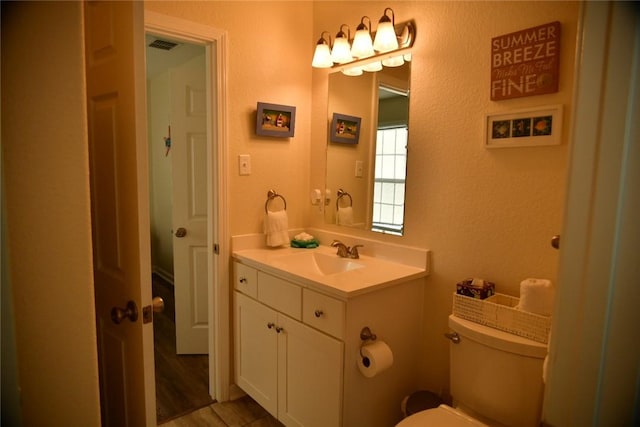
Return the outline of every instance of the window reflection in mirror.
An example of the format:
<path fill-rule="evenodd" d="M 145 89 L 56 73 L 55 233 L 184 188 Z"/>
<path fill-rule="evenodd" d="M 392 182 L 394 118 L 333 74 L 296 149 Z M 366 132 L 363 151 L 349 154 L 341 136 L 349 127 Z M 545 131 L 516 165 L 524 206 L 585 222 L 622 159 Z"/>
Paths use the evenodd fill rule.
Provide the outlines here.
<path fill-rule="evenodd" d="M 378 91 L 378 118 L 375 151 L 374 184 L 372 212 L 372 223 L 371 230 L 402 235 L 403 231 L 408 132 L 408 90 L 390 86 L 386 83 L 380 83 Z"/>
<path fill-rule="evenodd" d="M 386 68 L 376 73 L 365 73 L 359 77 L 346 76 L 340 73 L 329 74 L 328 121 L 330 125 L 334 113 L 358 117 L 362 120 L 358 143 L 341 143 L 328 141 L 326 187 L 332 194 L 331 203 L 325 208 L 325 223 L 358 228 L 399 235 L 403 234 L 407 147 L 409 136 L 408 124 L 409 102 L 410 62 L 400 67 Z M 340 188 L 350 195 L 337 201 L 337 193 Z"/>

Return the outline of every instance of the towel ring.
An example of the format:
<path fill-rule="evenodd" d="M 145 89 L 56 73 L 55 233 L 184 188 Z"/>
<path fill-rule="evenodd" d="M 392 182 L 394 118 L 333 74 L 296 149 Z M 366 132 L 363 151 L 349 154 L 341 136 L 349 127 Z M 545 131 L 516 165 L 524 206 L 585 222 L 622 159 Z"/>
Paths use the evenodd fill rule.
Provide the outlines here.
<path fill-rule="evenodd" d="M 267 194 L 267 199 L 265 203 L 265 213 L 269 213 L 268 206 L 270 201 L 277 197 L 281 198 L 284 204 L 284 210 L 288 209 L 287 208 L 287 203 L 285 198 L 274 190 L 269 190 Z"/>
<path fill-rule="evenodd" d="M 353 200 L 351 195 L 347 192 L 342 189 L 337 190 L 336 206 L 336 210 L 340 209 L 339 208 L 339 204 L 342 197 L 347 196 L 349 199 L 349 206 L 353 206 Z"/>

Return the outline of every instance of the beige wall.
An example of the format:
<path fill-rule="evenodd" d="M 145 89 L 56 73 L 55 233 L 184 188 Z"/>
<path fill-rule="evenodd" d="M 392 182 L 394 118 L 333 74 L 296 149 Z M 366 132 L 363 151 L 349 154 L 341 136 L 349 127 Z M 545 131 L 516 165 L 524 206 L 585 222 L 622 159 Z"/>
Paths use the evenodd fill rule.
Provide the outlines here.
<path fill-rule="evenodd" d="M 98 426 L 100 421 L 92 262 L 88 169 L 88 153 L 84 80 L 84 65 L 81 3 L 76 2 L 40 4 L 25 2 L 2 5 L 2 130 L 3 166 L 8 230 L 7 243 L 16 327 L 16 339 L 23 422 L 25 426 L 67 425 Z M 16 408 L 2 408 L 3 414 Z"/>
<path fill-rule="evenodd" d="M 336 33 L 341 23 L 348 23 L 353 29 L 364 14 L 376 21 L 388 5 L 394 9 L 397 22 L 414 18 L 418 29 L 412 63 L 410 129 L 405 237 L 378 236 L 384 240 L 432 249 L 433 272 L 425 283 L 425 296 L 423 386 L 439 393 L 448 389 L 448 342 L 441 335 L 447 331 L 447 317 L 451 310 L 451 295 L 457 282 L 467 277 L 480 277 L 494 281 L 499 292 L 518 295 L 520 281 L 526 277 L 556 278 L 557 254 L 549 245 L 551 236 L 561 231 L 563 209 L 578 11 L 578 3 L 558 2 L 381 2 L 318 2 L 314 4 L 314 37 L 324 30 Z M 562 25 L 561 65 L 559 93 L 497 102 L 489 100 L 490 60 L 490 41 L 492 37 L 558 20 Z M 488 149 L 483 146 L 485 114 L 548 104 L 564 104 L 564 130 L 561 146 Z M 313 117 L 326 113 L 326 70 L 313 70 Z M 312 158 L 320 158 L 323 154 L 325 133 L 320 123 L 312 121 Z M 311 170 L 311 187 L 322 187 L 325 169 L 315 162 Z M 322 218 L 312 212 L 311 222 L 322 227 Z M 340 18 L 336 17 L 335 10 L 340 10 Z"/>
<path fill-rule="evenodd" d="M 228 31 L 228 72 L 227 84 L 229 100 L 227 113 L 229 136 L 229 221 L 230 235 L 261 232 L 267 191 L 272 188 L 285 197 L 288 204 L 289 228 L 303 227 L 306 223 L 307 202 L 309 193 L 310 97 L 311 75 L 310 70 L 312 30 L 312 2 L 145 2 L 145 9 L 177 17 Z M 255 114 L 257 102 L 263 102 L 296 106 L 295 136 L 291 138 L 259 137 L 255 135 Z M 251 155 L 252 175 L 238 176 L 238 157 L 241 153 Z"/>
<path fill-rule="evenodd" d="M 164 71 L 158 75 L 147 80 L 147 105 L 150 179 L 149 183 L 152 269 L 168 279 L 173 279 L 173 237 L 171 233 L 172 227 L 172 172 L 171 157 L 166 156 L 166 150 L 162 139 L 167 136 L 167 127 L 170 122 L 170 100 L 169 71 Z"/>

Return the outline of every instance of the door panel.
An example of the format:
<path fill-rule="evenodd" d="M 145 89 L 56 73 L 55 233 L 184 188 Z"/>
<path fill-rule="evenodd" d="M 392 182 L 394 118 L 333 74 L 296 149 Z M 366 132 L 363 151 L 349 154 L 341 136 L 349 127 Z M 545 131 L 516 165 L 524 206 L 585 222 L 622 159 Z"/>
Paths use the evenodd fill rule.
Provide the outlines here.
<path fill-rule="evenodd" d="M 134 301 L 140 310 L 151 301 L 148 225 L 144 224 L 147 211 L 141 195 L 146 193 L 146 159 L 139 156 L 147 152 L 139 148 L 146 146 L 144 102 L 136 91 L 137 71 L 144 68 L 143 55 L 136 54 L 136 46 L 143 47 L 143 4 L 138 2 L 92 2 L 85 2 L 85 36 L 89 149 L 96 318 L 101 394 L 102 424 L 106 426 L 155 426 L 155 402 L 152 325 L 142 325 L 141 317 L 135 322 L 126 320 L 117 326 L 111 319 L 111 310 L 115 307 L 125 307 L 129 300 Z"/>
<path fill-rule="evenodd" d="M 288 426 L 324 427 L 333 426 L 340 426 L 342 401 L 343 355 L 344 343 L 287 317 L 280 314 L 277 324 L 284 329 L 278 335 L 278 419 Z"/>
<path fill-rule="evenodd" d="M 171 70 L 171 102 L 172 146 L 171 150 L 173 177 L 173 229 L 183 228 L 187 231 L 184 237 L 174 236 L 174 267 L 176 310 L 176 345 L 178 354 L 208 354 L 208 253 L 207 246 L 208 218 L 208 172 L 207 167 L 208 149 L 206 127 L 205 55 L 203 54 Z"/>
<path fill-rule="evenodd" d="M 235 381 L 242 389 L 275 417 L 278 416 L 277 399 L 278 383 L 277 385 L 278 349 L 277 334 L 275 330 L 277 319 L 277 315 L 275 311 L 235 291 L 235 361 Z"/>

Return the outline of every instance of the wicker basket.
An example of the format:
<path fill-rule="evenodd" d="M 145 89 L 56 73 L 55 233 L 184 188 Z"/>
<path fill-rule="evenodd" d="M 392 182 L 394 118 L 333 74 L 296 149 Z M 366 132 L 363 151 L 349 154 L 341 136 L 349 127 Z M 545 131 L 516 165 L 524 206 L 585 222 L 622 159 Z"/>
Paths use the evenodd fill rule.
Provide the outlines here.
<path fill-rule="evenodd" d="M 536 341 L 547 344 L 551 323 L 551 317 L 544 316 L 515 309 L 519 302 L 518 298 L 498 293 L 488 298 L 482 300 L 461 295 L 454 293 L 453 302 L 453 314 L 458 317 Z"/>

